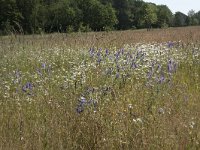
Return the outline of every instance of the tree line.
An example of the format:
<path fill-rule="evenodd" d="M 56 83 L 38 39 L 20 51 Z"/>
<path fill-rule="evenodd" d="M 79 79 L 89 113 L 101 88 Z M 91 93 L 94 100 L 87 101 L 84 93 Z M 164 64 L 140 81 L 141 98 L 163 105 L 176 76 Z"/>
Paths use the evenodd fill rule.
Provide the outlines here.
<path fill-rule="evenodd" d="M 123 30 L 129 29 L 154 28 L 177 27 L 182 26 L 196 25 L 200 25 L 200 11 L 196 13 L 193 10 L 189 11 L 187 16 L 181 12 L 176 12 L 174 15 L 171 11 L 166 5 L 157 5 L 153 3 L 148 3 L 141 0 L 0 0 L 0 34 L 8 34 L 12 32 L 28 34 L 46 32 L 46 33 L 57 32 L 74 32 L 79 31 L 83 32 L 92 31 Z"/>

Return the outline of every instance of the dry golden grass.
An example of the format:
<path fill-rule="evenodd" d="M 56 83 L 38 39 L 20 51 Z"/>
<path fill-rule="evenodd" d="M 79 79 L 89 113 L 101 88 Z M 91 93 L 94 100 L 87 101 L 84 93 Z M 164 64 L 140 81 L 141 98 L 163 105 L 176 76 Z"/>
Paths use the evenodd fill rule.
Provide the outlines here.
<path fill-rule="evenodd" d="M 51 47 L 56 47 L 54 46 L 62 47 L 64 46 L 72 48 L 76 48 L 85 47 L 89 48 L 94 46 L 97 47 L 112 47 L 114 46 L 118 48 L 124 46 L 124 44 L 144 43 L 151 42 L 159 42 L 176 41 L 180 41 L 180 40 L 186 43 L 195 43 L 199 41 L 200 37 L 200 26 L 197 26 L 193 27 L 182 27 L 178 28 L 158 29 L 152 29 L 154 30 L 148 32 L 144 29 L 140 30 L 115 31 L 109 32 L 99 32 L 81 33 L 63 34 L 57 33 L 51 34 L 37 35 L 21 36 L 17 35 L 13 35 L 12 38 L 10 36 L 6 37 L 1 37 L 1 42 L 10 44 L 11 47 L 13 43 L 14 44 L 17 44 L 12 46 L 17 46 L 18 44 L 22 44 L 40 47 L 45 48 L 46 46 Z"/>

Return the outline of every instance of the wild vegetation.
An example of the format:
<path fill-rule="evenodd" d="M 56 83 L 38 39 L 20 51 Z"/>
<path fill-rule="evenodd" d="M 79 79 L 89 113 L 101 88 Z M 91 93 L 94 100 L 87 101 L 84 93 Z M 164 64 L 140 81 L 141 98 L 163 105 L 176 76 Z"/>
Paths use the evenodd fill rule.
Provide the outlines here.
<path fill-rule="evenodd" d="M 200 149 L 200 143 L 200 50 L 200 27 L 190 27 L 186 28 L 172 28 L 147 32 L 146 30 L 90 33 L 35 35 L 15 35 L 0 37 L 0 149 L 168 149 Z"/>
<path fill-rule="evenodd" d="M 94 31 L 126 30 L 128 29 L 155 28 L 178 27 L 183 26 L 200 25 L 200 12 L 195 12 L 192 10 L 185 14 L 181 12 L 176 12 L 174 15 L 171 11 L 166 5 L 157 5 L 153 3 L 147 3 L 141 0 L 31 0 L 0 0 L 0 34 L 21 33 L 27 34 L 36 33 L 40 33 L 44 32 L 48 33 L 57 32 L 67 33 L 81 31 L 81 32 Z"/>

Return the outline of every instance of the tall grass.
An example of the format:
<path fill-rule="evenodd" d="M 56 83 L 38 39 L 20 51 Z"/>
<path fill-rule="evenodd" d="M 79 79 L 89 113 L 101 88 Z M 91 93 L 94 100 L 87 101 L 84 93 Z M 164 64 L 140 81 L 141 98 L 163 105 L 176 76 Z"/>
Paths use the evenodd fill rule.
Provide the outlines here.
<path fill-rule="evenodd" d="M 91 33 L 79 33 L 67 35 L 63 34 L 37 35 L 32 35 L 26 36 L 20 35 L 16 35 L 5 37 L 1 37 L 0 54 L 0 149 L 200 149 L 200 143 L 200 39 L 200 32 L 199 27 L 192 27 L 188 28 L 176 28 L 147 32 L 142 30 L 136 31 L 127 31 Z"/>

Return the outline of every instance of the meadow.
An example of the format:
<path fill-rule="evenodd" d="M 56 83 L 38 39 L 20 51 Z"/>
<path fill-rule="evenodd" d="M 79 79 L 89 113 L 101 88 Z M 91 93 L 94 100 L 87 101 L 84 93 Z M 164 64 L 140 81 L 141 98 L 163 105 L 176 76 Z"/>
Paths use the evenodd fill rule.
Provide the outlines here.
<path fill-rule="evenodd" d="M 61 33 L 34 35 L 14 35 L 0 37 L 0 149 L 4 150 L 11 149 L 38 149 L 60 149 L 84 149 L 88 150 L 101 149 L 160 149 L 200 149 L 200 35 L 200 27 L 186 27 L 184 28 L 156 29 L 152 31 L 138 30 L 104 32 L 76 33 L 67 34 Z"/>

